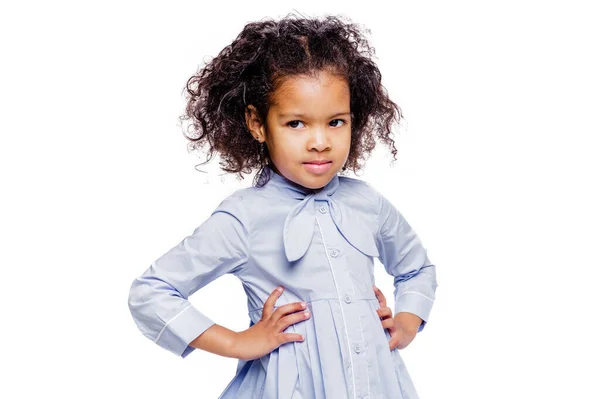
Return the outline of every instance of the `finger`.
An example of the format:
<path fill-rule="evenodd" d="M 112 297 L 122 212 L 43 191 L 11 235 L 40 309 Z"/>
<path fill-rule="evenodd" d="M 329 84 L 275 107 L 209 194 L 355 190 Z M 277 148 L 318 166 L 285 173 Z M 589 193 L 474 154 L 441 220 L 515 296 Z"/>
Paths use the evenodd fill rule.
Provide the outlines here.
<path fill-rule="evenodd" d="M 271 293 L 265 302 L 264 307 L 263 305 L 262 320 L 267 319 L 272 315 L 276 301 L 280 296 L 283 291 L 283 287 L 279 286 Z"/>
<path fill-rule="evenodd" d="M 277 340 L 280 345 L 285 343 L 297 341 L 304 341 L 304 337 L 302 335 L 294 333 L 282 333 L 277 335 Z"/>
<path fill-rule="evenodd" d="M 306 305 L 301 302 L 290 303 L 285 305 L 279 306 L 271 316 L 272 321 L 277 321 L 286 315 L 295 312 L 306 309 Z"/>
<path fill-rule="evenodd" d="M 390 350 L 397 348 L 400 342 L 399 338 L 395 335 L 397 334 L 392 334 L 389 343 Z"/>
<path fill-rule="evenodd" d="M 390 349 L 400 349 L 399 346 L 402 342 L 404 339 L 404 335 L 402 331 L 403 330 L 399 330 L 394 327 L 394 328 L 389 329 L 390 333 Z"/>
<path fill-rule="evenodd" d="M 307 310 L 303 312 L 299 312 L 283 317 L 277 322 L 276 326 L 278 332 L 281 332 L 291 325 L 310 318 L 310 314 Z"/>
<path fill-rule="evenodd" d="M 385 297 L 381 291 L 375 286 L 373 286 L 373 288 L 375 292 L 375 294 L 379 302 L 380 306 L 382 308 L 387 306 Z"/>
<path fill-rule="evenodd" d="M 381 319 L 388 318 L 392 317 L 392 313 L 390 308 L 388 307 L 384 307 L 386 308 L 377 309 L 377 313 L 380 318 Z"/>
<path fill-rule="evenodd" d="M 397 329 L 395 325 L 386 328 L 389 333 L 391 338 L 395 337 L 398 334 Z"/>
<path fill-rule="evenodd" d="M 390 329 L 394 327 L 394 320 L 390 318 L 382 321 L 382 326 L 387 329 Z"/>

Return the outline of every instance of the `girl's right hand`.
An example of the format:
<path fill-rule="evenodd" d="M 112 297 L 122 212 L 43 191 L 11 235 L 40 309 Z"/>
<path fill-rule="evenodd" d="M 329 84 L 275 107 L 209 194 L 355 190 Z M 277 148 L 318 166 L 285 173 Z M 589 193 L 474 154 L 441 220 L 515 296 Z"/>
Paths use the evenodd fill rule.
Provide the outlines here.
<path fill-rule="evenodd" d="M 255 324 L 246 330 L 236 333 L 234 344 L 234 349 L 235 357 L 241 360 L 252 360 L 266 355 L 285 343 L 296 341 L 303 341 L 304 339 L 300 334 L 292 333 L 282 333 L 282 331 L 292 324 L 308 319 L 311 315 L 307 312 L 299 312 L 307 307 L 301 302 L 292 303 L 280 306 L 274 311 L 274 306 L 277 299 L 283 291 L 283 287 L 277 287 L 266 300 L 264 305 L 261 319 Z"/>

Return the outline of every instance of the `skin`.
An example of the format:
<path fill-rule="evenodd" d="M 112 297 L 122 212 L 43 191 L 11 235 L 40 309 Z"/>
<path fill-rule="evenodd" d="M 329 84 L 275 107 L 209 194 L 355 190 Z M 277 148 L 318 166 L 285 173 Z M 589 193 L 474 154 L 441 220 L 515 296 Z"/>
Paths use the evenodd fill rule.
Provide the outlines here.
<path fill-rule="evenodd" d="M 270 107 L 265 121 L 261 120 L 254 106 L 249 105 L 246 111 L 246 122 L 249 131 L 256 140 L 266 143 L 275 172 L 298 184 L 311 189 L 318 190 L 325 186 L 342 168 L 348 157 L 351 138 L 350 91 L 346 80 L 326 71 L 321 71 L 314 76 L 300 75 L 285 78 L 270 97 Z M 291 325 L 310 318 L 310 314 L 305 311 L 306 305 L 300 302 L 291 303 L 274 308 L 277 299 L 283 291 L 283 287 L 277 287 L 265 301 L 261 319 L 247 330 L 235 332 L 215 323 L 189 344 L 190 346 L 223 356 L 247 360 L 255 359 L 266 355 L 285 343 L 305 340 L 300 334 L 282 332 Z M 403 349 L 413 340 L 422 321 L 419 317 L 411 313 L 401 312 L 392 318 L 392 312 L 386 303 L 385 297 L 377 287 L 373 287 L 380 304 L 377 313 L 382 321 L 382 327 L 390 331 L 390 349 Z M 322 173 L 314 173 L 305 164 L 316 160 L 325 160 L 331 163 L 329 169 Z"/>
<path fill-rule="evenodd" d="M 392 311 L 387 305 L 386 300 L 382 292 L 375 286 L 373 288 L 381 308 L 376 311 L 382 321 L 382 326 L 388 330 L 390 334 L 389 346 L 391 351 L 395 348 L 400 349 L 406 348 L 414 339 L 422 322 L 421 318 L 411 313 L 405 312 L 399 312 L 392 319 Z"/>
<path fill-rule="evenodd" d="M 260 142 L 266 143 L 275 172 L 298 184 L 311 189 L 319 189 L 326 185 L 343 167 L 348 157 L 351 138 L 350 91 L 346 80 L 323 70 L 315 76 L 300 75 L 284 78 L 270 98 L 270 105 L 266 121 L 262 121 L 254 106 L 247 106 L 246 119 L 249 132 Z M 304 164 L 316 160 L 330 161 L 331 165 L 326 173 L 319 174 L 311 172 Z"/>

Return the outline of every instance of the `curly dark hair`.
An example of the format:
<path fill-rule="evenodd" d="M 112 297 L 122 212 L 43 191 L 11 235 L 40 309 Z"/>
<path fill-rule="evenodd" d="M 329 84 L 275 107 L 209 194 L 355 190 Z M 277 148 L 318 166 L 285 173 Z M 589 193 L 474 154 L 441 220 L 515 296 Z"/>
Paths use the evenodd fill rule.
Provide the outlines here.
<path fill-rule="evenodd" d="M 397 151 L 393 139 L 392 126 L 403 118 L 401 110 L 389 97 L 381 82 L 381 73 L 371 58 L 376 53 L 363 36 L 360 27 L 340 16 L 326 16 L 321 19 L 300 17 L 290 15 L 280 20 L 267 19 L 246 24 L 236 39 L 188 80 L 185 88 L 187 104 L 182 120 L 191 120 L 186 135 L 190 152 L 194 149 L 207 149 L 206 163 L 211 160 L 215 152 L 220 156 L 220 168 L 225 172 L 238 174 L 240 178 L 254 170 L 262 171 L 270 162 L 267 149 L 248 133 L 244 110 L 251 104 L 256 108 L 261 119 L 265 121 L 269 108 L 270 96 L 277 88 L 283 78 L 290 75 L 313 74 L 322 70 L 326 70 L 346 79 L 350 89 L 351 141 L 348 158 L 341 172 L 349 168 L 356 173 L 376 146 L 376 139 L 386 144 L 395 160 Z M 256 173 L 254 184 L 261 173 Z"/>

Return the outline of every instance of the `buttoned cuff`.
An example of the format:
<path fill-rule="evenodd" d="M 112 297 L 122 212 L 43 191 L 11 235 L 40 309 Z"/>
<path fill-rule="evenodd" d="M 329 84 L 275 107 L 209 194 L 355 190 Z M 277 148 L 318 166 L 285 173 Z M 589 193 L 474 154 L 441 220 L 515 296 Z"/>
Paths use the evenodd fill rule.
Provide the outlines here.
<path fill-rule="evenodd" d="M 423 321 L 419 327 L 418 332 L 422 331 L 429 317 L 434 301 L 434 299 L 416 291 L 407 291 L 400 293 L 395 302 L 395 314 L 402 312 L 406 312 L 414 314 L 421 318 Z"/>
<path fill-rule="evenodd" d="M 190 305 L 166 323 L 154 342 L 164 348 L 183 358 L 190 354 L 195 349 L 188 344 L 195 339 L 215 323 L 209 318 L 199 311 L 194 306 Z"/>

